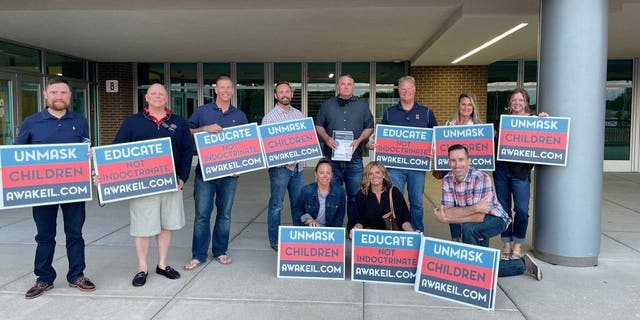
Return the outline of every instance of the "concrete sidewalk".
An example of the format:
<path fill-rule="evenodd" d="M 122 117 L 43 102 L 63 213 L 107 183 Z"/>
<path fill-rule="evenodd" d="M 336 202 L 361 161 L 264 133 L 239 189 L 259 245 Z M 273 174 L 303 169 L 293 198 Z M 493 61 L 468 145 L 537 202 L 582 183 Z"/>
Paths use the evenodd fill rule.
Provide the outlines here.
<path fill-rule="evenodd" d="M 189 181 L 184 194 L 187 223 L 184 229 L 175 232 L 168 263 L 181 272 L 182 278 L 171 281 L 150 271 L 145 287 L 134 288 L 130 282 L 137 269 L 136 257 L 129 232 L 128 201 L 98 207 L 97 200 L 87 204 L 87 218 L 84 229 L 87 267 L 85 274 L 96 283 L 97 291 L 86 293 L 68 287 L 65 278 L 67 266 L 61 215 L 59 220 L 56 255 L 54 265 L 58 273 L 54 289 L 33 300 L 25 300 L 24 293 L 34 284 L 33 263 L 35 251 L 35 228 L 30 208 L 0 211 L 0 319 L 393 319 L 640 319 L 640 196 L 640 174 L 604 173 L 603 213 L 599 266 L 591 268 L 569 268 L 540 263 L 544 273 L 544 280 L 539 282 L 526 275 L 499 279 L 500 290 L 494 313 L 480 310 L 413 292 L 413 287 L 342 281 L 276 279 L 276 254 L 269 248 L 266 233 L 266 210 L 269 194 L 267 170 L 241 175 L 232 216 L 230 254 L 234 261 L 228 266 L 209 260 L 199 269 L 187 273 L 181 268 L 190 258 L 194 211 L 192 192 L 193 180 Z M 425 215 L 426 235 L 449 239 L 448 227 L 435 222 L 431 214 L 434 204 L 439 203 L 440 194 L 439 183 L 428 174 L 425 196 Z M 154 243 L 148 258 L 149 268 L 153 272 L 157 254 Z M 289 209 L 282 214 L 285 223 L 290 224 Z M 491 245 L 500 248 L 499 238 L 494 238 Z M 307 169 L 307 183 L 312 180 L 312 170 Z"/>

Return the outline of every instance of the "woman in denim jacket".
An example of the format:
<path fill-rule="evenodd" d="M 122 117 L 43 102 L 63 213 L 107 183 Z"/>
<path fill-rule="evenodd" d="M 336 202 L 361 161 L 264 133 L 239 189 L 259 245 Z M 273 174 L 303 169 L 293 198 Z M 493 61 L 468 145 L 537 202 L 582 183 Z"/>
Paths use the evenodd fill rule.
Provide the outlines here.
<path fill-rule="evenodd" d="M 345 193 L 342 187 L 331 183 L 333 174 L 330 160 L 326 158 L 321 158 L 316 166 L 315 171 L 316 182 L 304 186 L 301 191 L 300 196 L 295 200 L 292 208 L 295 225 L 306 225 L 314 227 L 342 227 L 345 213 Z"/>

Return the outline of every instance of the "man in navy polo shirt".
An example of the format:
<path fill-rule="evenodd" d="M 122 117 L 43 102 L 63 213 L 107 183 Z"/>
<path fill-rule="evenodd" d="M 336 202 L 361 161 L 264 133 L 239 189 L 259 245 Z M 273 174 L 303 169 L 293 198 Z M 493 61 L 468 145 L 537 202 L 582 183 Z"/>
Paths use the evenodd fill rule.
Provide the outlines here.
<path fill-rule="evenodd" d="M 352 155 L 350 161 L 332 161 L 333 173 L 333 182 L 341 186 L 344 184 L 347 196 L 347 214 L 348 218 L 347 229 L 352 229 L 352 220 L 356 212 L 355 203 L 356 196 L 359 190 L 363 172 L 362 154 L 363 156 L 362 143 L 368 140 L 369 136 L 373 133 L 374 121 L 366 99 L 361 99 L 353 95 L 355 87 L 353 76 L 344 73 L 338 79 L 337 89 L 338 95 L 323 102 L 316 119 L 315 125 L 318 136 L 324 140 L 323 154 L 327 157 L 332 157 L 332 150 L 337 148 L 338 144 L 333 137 L 334 131 L 349 131 L 353 133 L 353 140 L 351 144 Z"/>
<path fill-rule="evenodd" d="M 430 109 L 415 102 L 415 79 L 411 76 L 404 76 L 399 79 L 398 84 L 399 88 L 400 100 L 397 104 L 390 107 L 383 113 L 382 124 L 413 127 L 433 128 L 437 123 L 434 112 Z M 424 231 L 423 218 L 423 195 L 425 183 L 425 171 L 388 168 L 393 185 L 404 193 L 406 183 L 409 198 L 411 218 L 411 224 L 415 230 Z M 373 149 L 375 144 L 370 142 L 366 145 L 368 149 Z"/>
<path fill-rule="evenodd" d="M 35 238 L 37 245 L 34 263 L 34 272 L 37 277 L 35 285 L 26 292 L 25 299 L 33 299 L 53 288 L 56 272 L 52 265 L 56 243 L 55 238 L 58 207 L 62 207 L 66 243 L 67 257 L 69 264 L 69 269 L 66 277 L 70 287 L 86 292 L 95 291 L 95 285 L 84 275 L 85 263 L 85 244 L 82 235 L 82 229 L 85 219 L 85 202 L 70 203 L 36 206 L 32 208 L 33 217 L 37 228 L 37 234 Z M 46 102 L 47 108 L 26 118 L 22 124 L 18 135 L 15 140 L 14 144 L 45 144 L 90 142 L 87 122 L 85 118 L 80 115 L 69 110 L 71 91 L 67 81 L 59 77 L 55 77 L 48 80 L 43 94 Z"/>
<path fill-rule="evenodd" d="M 184 266 L 184 270 L 193 270 L 206 261 L 210 240 L 212 244 L 213 258 L 221 264 L 230 264 L 232 261 L 227 252 L 228 248 L 232 205 L 234 201 L 238 179 L 237 175 L 204 181 L 201 173 L 200 164 L 197 165 L 194 186 L 195 209 L 194 230 L 192 246 L 192 259 Z M 215 92 L 217 96 L 215 101 L 204 105 L 197 108 L 188 120 L 189 127 L 192 134 L 200 132 L 219 133 L 225 128 L 249 123 L 247 117 L 242 111 L 231 104 L 231 100 L 234 93 L 234 86 L 232 80 L 225 75 L 216 80 Z M 211 232 L 210 222 L 214 201 L 214 196 L 217 209 L 217 213 L 213 232 Z"/>

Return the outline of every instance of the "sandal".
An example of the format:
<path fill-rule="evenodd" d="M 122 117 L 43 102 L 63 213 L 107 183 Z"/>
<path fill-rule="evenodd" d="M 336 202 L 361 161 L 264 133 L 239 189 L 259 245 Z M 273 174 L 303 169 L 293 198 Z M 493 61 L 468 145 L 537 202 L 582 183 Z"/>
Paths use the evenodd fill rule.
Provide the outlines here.
<path fill-rule="evenodd" d="M 193 270 L 197 268 L 201 265 L 201 263 L 200 261 L 196 259 L 193 259 L 184 265 L 183 269 L 187 271 L 189 271 Z"/>
<path fill-rule="evenodd" d="M 232 263 L 232 260 L 228 255 L 224 254 L 217 257 L 215 257 L 215 260 L 219 262 L 221 264 L 227 265 Z"/>
<path fill-rule="evenodd" d="M 511 245 L 508 241 L 507 243 L 504 243 L 503 247 L 500 253 L 500 259 L 503 260 L 509 260 L 511 256 Z"/>
<path fill-rule="evenodd" d="M 522 259 L 521 245 L 517 243 L 515 243 L 512 250 L 510 258 L 512 260 Z"/>

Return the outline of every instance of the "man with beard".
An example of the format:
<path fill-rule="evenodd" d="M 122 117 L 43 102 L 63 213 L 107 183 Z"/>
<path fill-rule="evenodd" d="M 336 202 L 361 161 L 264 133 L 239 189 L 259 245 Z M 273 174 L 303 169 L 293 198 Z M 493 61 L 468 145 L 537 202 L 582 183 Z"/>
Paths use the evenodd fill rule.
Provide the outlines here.
<path fill-rule="evenodd" d="M 271 190 L 271 194 L 268 207 L 268 235 L 271 248 L 276 252 L 278 247 L 278 226 L 280 225 L 281 211 L 283 207 L 284 195 L 288 189 L 290 204 L 294 203 L 304 185 L 303 163 L 294 162 L 284 166 L 269 168 L 269 173 Z M 285 81 L 281 81 L 276 84 L 274 92 L 277 102 L 272 111 L 265 115 L 262 121 L 262 125 L 272 123 L 288 121 L 303 118 L 303 114 L 297 109 L 291 106 L 290 102 L 293 96 L 292 89 L 289 83 Z M 293 209 L 291 213 L 293 218 Z"/>
<path fill-rule="evenodd" d="M 56 224 L 58 208 L 62 207 L 67 255 L 69 269 L 66 277 L 70 287 L 86 292 L 95 291 L 95 285 L 84 275 L 85 263 L 85 244 L 82 235 L 82 228 L 85 221 L 85 202 L 70 203 L 36 206 L 32 208 L 33 217 L 36 224 L 37 232 L 35 239 L 37 243 L 36 253 L 34 261 L 34 272 L 37 277 L 35 285 L 26 292 L 25 299 L 33 299 L 53 288 L 56 272 L 52 265 L 55 249 Z M 18 135 L 15 140 L 14 144 L 46 144 L 90 142 L 87 122 L 85 118 L 69 109 L 71 94 L 71 90 L 67 81 L 58 77 L 48 79 L 43 95 L 48 106 L 42 111 L 27 117 L 22 124 Z"/>

